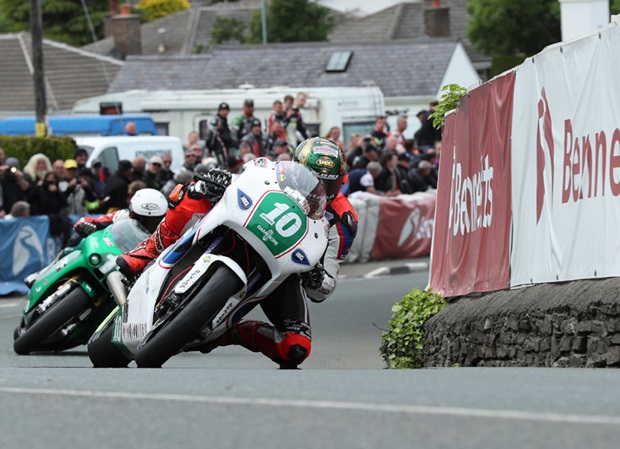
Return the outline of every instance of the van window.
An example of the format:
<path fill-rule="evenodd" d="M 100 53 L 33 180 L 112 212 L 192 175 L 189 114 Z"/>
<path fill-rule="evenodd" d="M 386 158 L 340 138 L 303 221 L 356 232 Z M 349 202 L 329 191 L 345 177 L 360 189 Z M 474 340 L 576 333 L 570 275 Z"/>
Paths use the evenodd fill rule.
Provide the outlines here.
<path fill-rule="evenodd" d="M 374 127 L 375 119 L 370 121 L 365 121 L 355 122 L 343 123 L 343 140 L 348 147 L 351 140 L 352 133 L 363 136 L 371 133 Z"/>
<path fill-rule="evenodd" d="M 114 147 L 108 147 L 103 150 L 97 157 L 102 163 L 103 167 L 107 167 L 112 173 L 116 171 L 118 167 L 119 158 L 118 151 L 117 147 L 113 146 Z"/>
<path fill-rule="evenodd" d="M 165 122 L 155 122 L 156 129 L 157 131 L 157 135 L 169 135 L 169 123 Z"/>

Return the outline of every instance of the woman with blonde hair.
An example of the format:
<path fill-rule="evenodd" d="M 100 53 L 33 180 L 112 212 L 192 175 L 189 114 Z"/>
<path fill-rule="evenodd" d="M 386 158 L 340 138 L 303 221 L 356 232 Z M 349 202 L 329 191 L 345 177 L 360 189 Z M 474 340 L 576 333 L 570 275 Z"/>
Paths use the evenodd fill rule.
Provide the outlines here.
<path fill-rule="evenodd" d="M 324 137 L 324 138 L 332 141 L 338 144 L 338 145 L 344 152 L 344 142 L 340 140 L 341 135 L 341 131 L 339 127 L 337 126 L 332 126 Z"/>

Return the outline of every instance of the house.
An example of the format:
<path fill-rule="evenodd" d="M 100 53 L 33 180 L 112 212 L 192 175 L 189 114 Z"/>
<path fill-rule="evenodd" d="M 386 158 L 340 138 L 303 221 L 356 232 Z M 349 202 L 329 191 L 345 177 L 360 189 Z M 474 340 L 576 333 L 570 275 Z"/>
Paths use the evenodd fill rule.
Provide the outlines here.
<path fill-rule="evenodd" d="M 43 38 L 45 89 L 47 108 L 50 113 L 61 113 L 70 111 L 77 100 L 89 96 L 105 93 L 124 62 L 112 58 L 89 52 Z M 9 117 L 19 115 L 34 115 L 35 107 L 31 41 L 28 33 L 13 33 L 9 34 L 0 34 L 0 52 L 2 59 L 0 66 L 0 117 Z"/>

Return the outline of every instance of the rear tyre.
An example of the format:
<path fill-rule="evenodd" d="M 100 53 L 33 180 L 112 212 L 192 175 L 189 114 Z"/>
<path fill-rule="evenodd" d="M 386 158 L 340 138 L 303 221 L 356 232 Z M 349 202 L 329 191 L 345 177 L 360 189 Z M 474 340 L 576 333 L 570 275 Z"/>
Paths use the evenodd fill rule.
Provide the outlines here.
<path fill-rule="evenodd" d="M 244 286 L 242 282 L 228 266 L 221 265 L 213 275 L 185 308 L 137 351 L 134 356 L 138 367 L 145 368 L 159 368 L 171 357 L 180 351 L 199 331 L 204 325 L 214 318 L 217 313 L 223 308 L 229 298 L 240 290 Z"/>
<path fill-rule="evenodd" d="M 47 310 L 24 331 L 17 335 L 13 347 L 15 352 L 20 355 L 27 355 L 33 351 L 49 349 L 45 346 L 45 341 L 50 337 L 92 305 L 90 298 L 81 287 L 77 287 L 69 292 L 66 296 L 60 299 Z M 67 345 L 63 345 L 63 349 L 68 349 Z M 76 346 L 80 343 L 76 342 Z M 53 346 L 49 348 L 53 350 Z"/>
<path fill-rule="evenodd" d="M 88 344 L 88 355 L 95 368 L 123 368 L 128 366 L 131 361 L 112 341 L 115 320 L 111 319 L 106 325 L 102 331 L 98 334 L 96 339 L 92 339 Z"/>

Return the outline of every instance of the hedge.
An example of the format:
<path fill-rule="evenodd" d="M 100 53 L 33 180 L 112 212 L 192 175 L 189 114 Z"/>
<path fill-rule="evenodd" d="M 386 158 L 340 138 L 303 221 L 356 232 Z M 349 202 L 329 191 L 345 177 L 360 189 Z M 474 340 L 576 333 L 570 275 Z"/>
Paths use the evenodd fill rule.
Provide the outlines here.
<path fill-rule="evenodd" d="M 37 137 L 7 136 L 0 135 L 0 147 L 4 149 L 6 157 L 16 157 L 20 162 L 20 167 L 23 168 L 32 156 L 39 153 L 45 154 L 52 162 L 58 159 L 65 160 L 74 158 L 77 146 L 74 140 L 70 137 L 65 136 L 61 137 L 56 136 L 52 136 L 41 138 Z"/>

